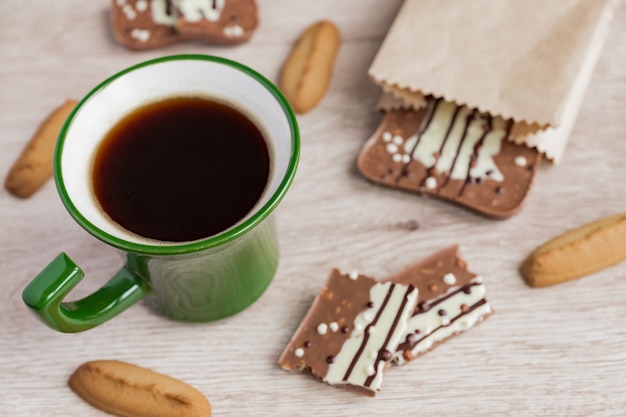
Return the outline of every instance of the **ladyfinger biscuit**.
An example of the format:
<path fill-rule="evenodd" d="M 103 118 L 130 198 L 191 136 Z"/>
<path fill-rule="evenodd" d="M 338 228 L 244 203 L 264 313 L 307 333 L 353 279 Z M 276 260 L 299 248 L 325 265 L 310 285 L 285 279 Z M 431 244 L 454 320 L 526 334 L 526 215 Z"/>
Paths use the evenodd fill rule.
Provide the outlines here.
<path fill-rule="evenodd" d="M 360 172 L 371 181 L 394 188 L 432 196 L 461 206 L 491 218 L 502 219 L 513 215 L 519 210 L 530 189 L 541 155 L 534 149 L 507 140 L 513 122 L 443 100 L 425 97 L 419 110 L 391 110 L 386 113 L 379 127 L 360 152 L 357 162 Z"/>
<path fill-rule="evenodd" d="M 585 276 L 620 262 L 626 258 L 626 213 L 622 213 L 591 222 L 554 238 L 535 249 L 527 258 L 522 265 L 522 273 L 530 286 L 535 287 L 549 286 Z"/>
<path fill-rule="evenodd" d="M 493 309 L 486 297 L 486 290 L 482 277 L 468 270 L 466 262 L 460 257 L 457 246 L 452 246 L 435 253 L 383 281 L 412 285 L 418 288 L 418 300 L 417 307 L 408 321 L 404 337 L 393 356 L 393 361 L 398 364 L 403 364 L 426 353 L 453 336 L 463 333 L 493 314 Z"/>
<path fill-rule="evenodd" d="M 55 109 L 39 127 L 20 156 L 9 171 L 5 181 L 5 188 L 15 196 L 23 198 L 29 197 L 41 187 L 53 174 L 53 163 L 54 151 L 59 133 L 67 118 L 78 102 L 68 98 L 62 105 Z"/>
<path fill-rule="evenodd" d="M 132 364 L 114 360 L 98 360 L 85 363 L 78 367 L 69 380 L 69 385 L 73 391 L 91 405 L 109 413 L 122 417 L 211 417 L 211 406 L 205 397 L 193 387 L 181 381 Z"/>
<path fill-rule="evenodd" d="M 340 36 L 339 31 L 335 24 L 329 21 L 320 21 L 308 27 L 301 36 L 285 63 L 281 75 L 279 83 L 280 88 L 297 113 L 305 113 L 317 105 L 326 92 L 331 81 L 334 62 L 340 46 Z"/>
<path fill-rule="evenodd" d="M 408 318 L 415 309 L 417 298 L 417 290 L 413 286 L 390 282 L 381 283 L 372 278 L 355 273 L 343 274 L 335 269 L 331 273 L 325 285 L 317 296 L 305 317 L 279 359 L 279 363 L 283 369 L 290 371 L 308 371 L 315 377 L 331 385 L 346 388 L 365 395 L 374 396 L 381 386 L 384 372 L 389 365 L 393 355 L 405 333 Z"/>

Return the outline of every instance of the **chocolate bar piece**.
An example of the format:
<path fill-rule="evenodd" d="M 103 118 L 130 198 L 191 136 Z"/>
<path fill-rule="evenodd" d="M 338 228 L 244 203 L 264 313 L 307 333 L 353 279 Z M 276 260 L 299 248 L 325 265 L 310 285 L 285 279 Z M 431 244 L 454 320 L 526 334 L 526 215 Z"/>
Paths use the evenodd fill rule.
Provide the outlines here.
<path fill-rule="evenodd" d="M 355 273 L 343 274 L 334 269 L 289 343 L 279 359 L 280 366 L 287 371 L 307 371 L 320 380 L 373 397 L 380 388 L 384 374 L 400 342 L 405 339 L 407 320 L 416 308 L 418 292 L 414 286 L 391 282 L 381 283 L 372 278 Z"/>
<path fill-rule="evenodd" d="M 483 215 L 494 218 L 506 218 L 517 212 L 528 193 L 541 155 L 534 149 L 507 140 L 513 121 L 491 116 L 474 109 L 427 96 L 418 110 L 393 110 L 387 111 L 378 129 L 363 147 L 357 161 L 360 172 L 371 181 L 396 188 L 433 196 L 465 207 Z"/>
<path fill-rule="evenodd" d="M 252 35 L 258 24 L 257 6 L 254 0 L 214 0 L 206 2 L 213 5 L 206 10 L 195 10 L 191 8 L 184 9 L 180 7 L 182 12 L 175 24 L 176 29 L 181 35 L 211 44 L 230 45 L 240 44 L 248 40 Z M 184 13 L 188 9 L 189 13 Z"/>
<path fill-rule="evenodd" d="M 131 49 L 141 50 L 161 47 L 187 40 L 197 40 L 212 44 L 235 45 L 248 41 L 258 24 L 258 14 L 255 0 L 111 0 L 111 20 L 114 36 L 119 43 Z"/>
<path fill-rule="evenodd" d="M 493 309 L 485 297 L 486 291 L 482 278 L 468 270 L 465 262 L 459 255 L 457 245 L 442 250 L 412 265 L 400 272 L 386 279 L 385 282 L 393 282 L 418 287 L 418 300 L 417 307 L 409 320 L 404 337 L 393 357 L 394 363 L 401 364 L 410 361 L 431 350 L 452 336 L 466 331 L 493 313 Z"/>
<path fill-rule="evenodd" d="M 175 31 L 173 19 L 163 19 L 175 11 L 170 2 L 168 7 L 165 1 L 137 0 L 111 0 L 111 23 L 115 39 L 121 44 L 131 49 L 139 50 L 156 48 L 166 46 L 180 41 L 180 35 Z"/>

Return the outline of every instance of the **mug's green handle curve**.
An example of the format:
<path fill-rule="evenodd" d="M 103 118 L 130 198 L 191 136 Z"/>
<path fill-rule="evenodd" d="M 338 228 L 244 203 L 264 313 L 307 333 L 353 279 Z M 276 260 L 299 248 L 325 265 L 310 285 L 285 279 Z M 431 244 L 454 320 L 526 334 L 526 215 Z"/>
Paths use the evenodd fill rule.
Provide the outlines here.
<path fill-rule="evenodd" d="M 85 331 L 105 322 L 123 311 L 138 301 L 151 291 L 140 277 L 126 267 L 122 267 L 107 283 L 94 293 L 80 300 L 69 302 L 63 302 L 64 297 L 84 278 L 84 273 L 65 253 L 61 253 L 24 289 L 22 296 L 25 303 L 35 314 L 39 318 L 50 327 L 61 332 L 71 333 Z"/>

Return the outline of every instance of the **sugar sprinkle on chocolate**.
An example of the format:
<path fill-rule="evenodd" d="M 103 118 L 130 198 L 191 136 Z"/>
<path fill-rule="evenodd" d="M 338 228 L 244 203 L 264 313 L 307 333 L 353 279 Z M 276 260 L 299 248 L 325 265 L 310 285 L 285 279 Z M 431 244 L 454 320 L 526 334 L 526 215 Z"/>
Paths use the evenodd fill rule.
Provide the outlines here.
<path fill-rule="evenodd" d="M 443 276 L 443 280 L 445 284 L 450 285 L 454 285 L 456 282 L 456 278 L 454 274 L 452 273 L 447 273 Z"/>

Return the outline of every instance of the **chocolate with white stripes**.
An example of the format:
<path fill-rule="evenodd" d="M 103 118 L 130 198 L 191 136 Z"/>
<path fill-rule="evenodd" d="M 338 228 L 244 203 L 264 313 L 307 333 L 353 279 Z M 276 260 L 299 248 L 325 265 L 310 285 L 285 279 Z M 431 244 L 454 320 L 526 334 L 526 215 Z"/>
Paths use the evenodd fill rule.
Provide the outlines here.
<path fill-rule="evenodd" d="M 121 44 L 131 49 L 141 50 L 161 47 L 187 40 L 196 40 L 211 44 L 228 45 L 241 44 L 249 39 L 258 25 L 258 14 L 255 0 L 111 0 L 111 22 L 115 39 Z"/>
<path fill-rule="evenodd" d="M 418 292 L 414 286 L 390 282 L 379 282 L 372 278 L 355 273 L 343 274 L 335 268 L 279 359 L 282 368 L 289 371 L 307 371 L 317 378 L 330 384 L 371 396 L 380 390 L 384 373 L 399 345 L 405 338 L 407 321 L 416 308 Z"/>
<path fill-rule="evenodd" d="M 417 358 L 453 336 L 466 331 L 493 313 L 493 309 L 485 297 L 486 291 L 482 278 L 468 270 L 465 261 L 460 257 L 457 245 L 441 250 L 388 278 L 384 281 L 416 286 L 420 292 L 417 307 L 407 325 L 405 335 L 393 357 L 394 363 L 401 364 Z"/>
<path fill-rule="evenodd" d="M 358 168 L 364 176 L 374 182 L 396 188 L 433 196 L 459 205 L 492 218 L 506 218 L 516 213 L 527 195 L 541 156 L 537 150 L 507 140 L 513 122 L 461 105 L 427 96 L 418 110 L 388 110 L 379 127 L 363 148 L 358 158 Z"/>
<path fill-rule="evenodd" d="M 391 362 L 400 365 L 419 357 L 455 335 L 465 332 L 495 312 L 485 297 L 485 287 L 481 277 L 468 270 L 466 262 L 461 258 L 456 245 L 439 251 L 413 264 L 401 271 L 381 281 L 357 273 L 343 274 L 334 269 L 279 359 L 282 368 L 289 371 L 307 371 L 320 380 L 373 397 L 380 388 L 384 372 Z"/>

